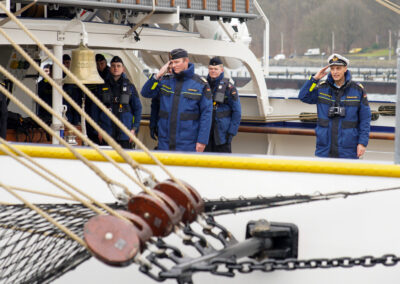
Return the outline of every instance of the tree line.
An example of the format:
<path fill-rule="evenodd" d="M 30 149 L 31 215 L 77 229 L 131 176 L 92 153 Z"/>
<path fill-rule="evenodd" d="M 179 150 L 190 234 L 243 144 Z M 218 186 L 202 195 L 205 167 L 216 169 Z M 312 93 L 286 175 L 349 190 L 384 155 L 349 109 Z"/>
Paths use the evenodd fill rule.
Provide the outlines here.
<path fill-rule="evenodd" d="M 389 36 L 391 32 L 392 46 L 396 47 L 400 29 L 400 15 L 380 5 L 374 0 L 273 0 L 259 0 L 260 5 L 269 20 L 270 28 L 270 55 L 280 53 L 283 46 L 283 53 L 287 55 L 293 54 L 302 55 L 308 48 L 320 48 L 321 52 L 332 53 L 332 46 L 335 52 L 348 53 L 351 48 L 387 48 L 389 44 Z M 248 21 L 249 32 L 253 35 L 263 34 L 264 26 L 261 19 Z M 253 37 L 251 48 L 258 57 L 263 56 L 263 40 L 261 36 Z"/>

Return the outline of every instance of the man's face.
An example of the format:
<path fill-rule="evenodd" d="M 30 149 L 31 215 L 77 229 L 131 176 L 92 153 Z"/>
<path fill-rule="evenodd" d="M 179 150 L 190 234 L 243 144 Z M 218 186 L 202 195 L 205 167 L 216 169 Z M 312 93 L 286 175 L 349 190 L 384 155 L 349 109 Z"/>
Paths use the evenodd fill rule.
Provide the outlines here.
<path fill-rule="evenodd" d="M 50 75 L 50 68 L 44 68 L 43 71 L 48 75 Z"/>
<path fill-rule="evenodd" d="M 220 75 L 224 70 L 223 65 L 219 65 L 213 66 L 214 65 L 209 65 L 208 68 L 209 72 L 209 76 L 214 79 L 220 76 Z"/>
<path fill-rule="evenodd" d="M 106 68 L 107 64 L 106 60 L 99 60 L 101 61 L 96 61 L 97 69 L 97 70 L 101 72 Z"/>
<path fill-rule="evenodd" d="M 183 71 L 187 69 L 188 68 L 189 60 L 188 58 L 177 58 L 179 59 L 175 59 L 171 60 L 171 65 L 170 65 L 174 71 L 174 72 L 178 74 Z"/>
<path fill-rule="evenodd" d="M 122 63 L 120 62 L 114 62 L 112 63 L 111 64 L 110 69 L 110 73 L 114 76 L 121 76 L 121 75 L 124 71 L 124 67 Z"/>
<path fill-rule="evenodd" d="M 330 70 L 332 77 L 334 81 L 340 81 L 344 79 L 345 73 L 347 70 L 347 66 L 337 65 L 332 65 L 331 67 L 330 65 Z"/>
<path fill-rule="evenodd" d="M 66 68 L 70 69 L 71 61 L 72 60 L 63 60 L 63 64 Z"/>

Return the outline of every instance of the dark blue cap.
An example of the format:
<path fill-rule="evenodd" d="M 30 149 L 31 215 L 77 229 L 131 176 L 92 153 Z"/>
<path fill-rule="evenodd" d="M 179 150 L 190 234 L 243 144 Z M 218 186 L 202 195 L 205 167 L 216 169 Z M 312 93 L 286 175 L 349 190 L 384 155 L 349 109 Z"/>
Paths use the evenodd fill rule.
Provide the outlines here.
<path fill-rule="evenodd" d="M 106 60 L 103 54 L 96 54 L 95 59 L 96 57 L 96 61 L 101 61 Z"/>
<path fill-rule="evenodd" d="M 220 65 L 221 65 L 223 64 L 220 58 L 218 57 L 214 57 L 210 60 L 209 65 L 215 66 Z"/>
<path fill-rule="evenodd" d="M 71 58 L 68 54 L 64 54 L 63 57 L 63 61 L 70 60 L 71 60 Z"/>
<path fill-rule="evenodd" d="M 115 62 L 119 62 L 123 64 L 123 63 L 122 59 L 118 56 L 114 56 L 111 60 L 110 64 Z"/>
<path fill-rule="evenodd" d="M 186 50 L 179 48 L 177 49 L 175 49 L 170 52 L 170 57 L 172 60 L 182 58 L 187 58 L 188 56 L 188 54 Z"/>

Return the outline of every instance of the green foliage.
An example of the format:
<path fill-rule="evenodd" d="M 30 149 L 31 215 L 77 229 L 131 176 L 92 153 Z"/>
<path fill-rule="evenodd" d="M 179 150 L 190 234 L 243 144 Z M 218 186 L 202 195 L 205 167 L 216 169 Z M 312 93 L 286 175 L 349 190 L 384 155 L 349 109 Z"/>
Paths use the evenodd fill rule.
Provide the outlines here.
<path fill-rule="evenodd" d="M 379 49 L 380 47 L 378 43 L 372 43 L 374 44 L 370 47 L 373 49 Z"/>
<path fill-rule="evenodd" d="M 387 57 L 389 53 L 389 51 L 386 47 L 386 49 L 378 49 L 372 48 L 368 48 L 366 49 L 362 49 L 364 50 L 360 53 L 351 55 L 354 57 Z"/>

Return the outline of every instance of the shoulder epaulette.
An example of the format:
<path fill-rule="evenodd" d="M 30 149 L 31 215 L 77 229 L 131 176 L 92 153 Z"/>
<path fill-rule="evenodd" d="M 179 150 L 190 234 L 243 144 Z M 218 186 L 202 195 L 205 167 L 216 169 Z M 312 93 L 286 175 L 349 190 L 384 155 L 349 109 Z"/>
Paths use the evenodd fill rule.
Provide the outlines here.
<path fill-rule="evenodd" d="M 207 84 L 208 82 L 205 78 L 200 76 L 196 74 L 194 74 L 192 78 L 193 79 L 203 84 Z"/>
<path fill-rule="evenodd" d="M 351 85 L 349 85 L 355 88 L 359 89 L 359 91 L 364 92 L 365 92 L 364 87 L 361 83 L 357 82 L 351 81 Z"/>
<path fill-rule="evenodd" d="M 325 80 L 320 81 L 318 84 L 320 86 L 325 84 L 328 82 Z"/>

